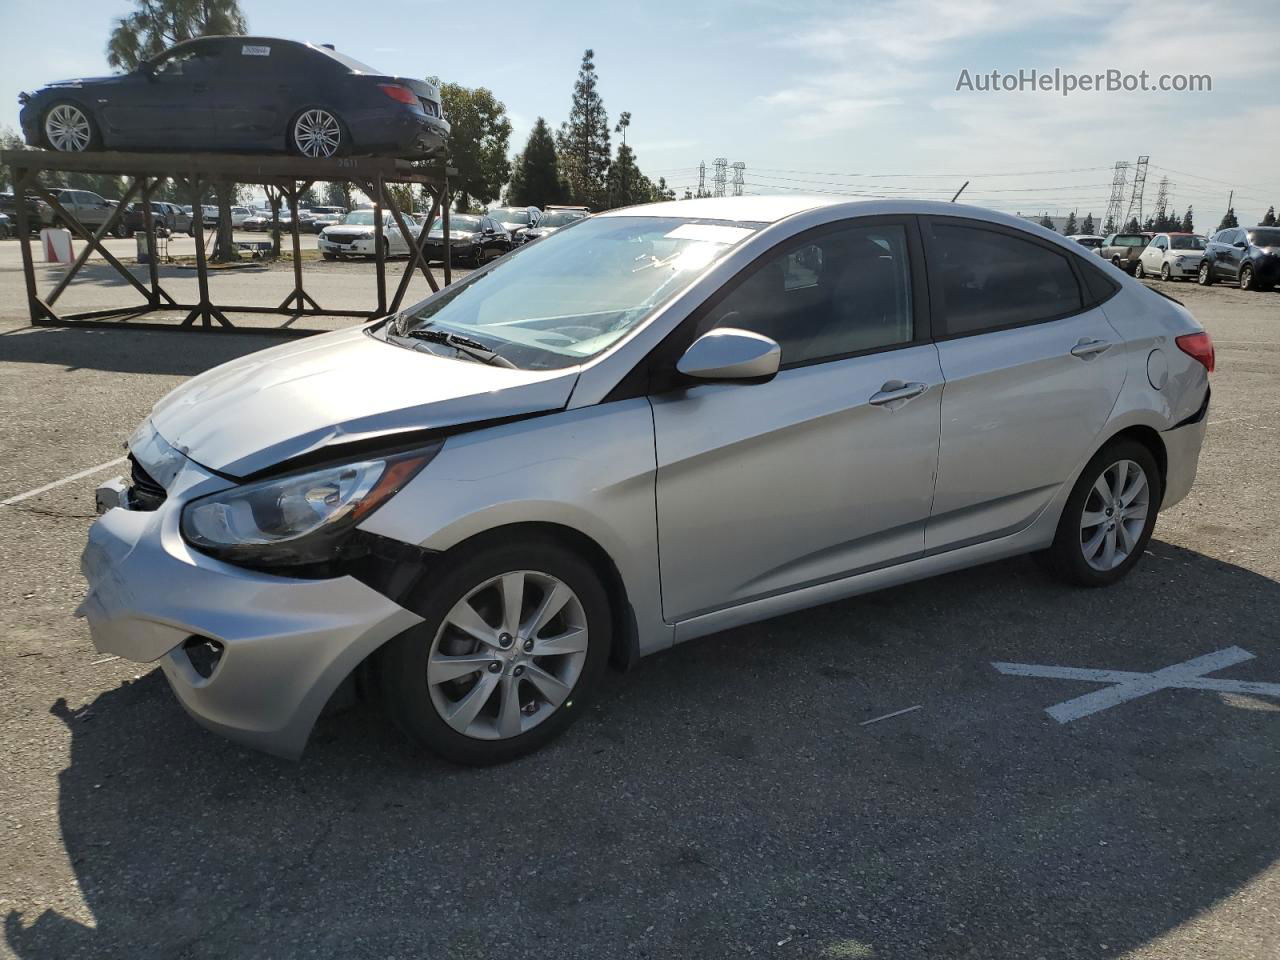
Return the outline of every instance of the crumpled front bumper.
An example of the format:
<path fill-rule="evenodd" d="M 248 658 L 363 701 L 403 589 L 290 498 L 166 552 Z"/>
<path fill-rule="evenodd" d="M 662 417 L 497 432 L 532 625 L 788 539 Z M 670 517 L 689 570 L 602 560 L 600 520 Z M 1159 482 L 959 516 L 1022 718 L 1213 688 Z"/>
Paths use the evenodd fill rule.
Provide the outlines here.
<path fill-rule="evenodd" d="M 81 565 L 90 589 L 77 613 L 86 618 L 97 650 L 141 662 L 158 661 L 181 704 L 203 726 L 258 749 L 289 757 L 299 756 L 325 703 L 351 671 L 381 644 L 421 619 L 355 579 L 304 580 L 279 577 L 230 566 L 191 550 L 179 536 L 180 504 L 169 500 L 154 512 L 117 508 L 107 511 L 92 527 Z M 224 646 L 212 674 L 203 677 L 182 646 L 189 637 L 211 638 Z"/>

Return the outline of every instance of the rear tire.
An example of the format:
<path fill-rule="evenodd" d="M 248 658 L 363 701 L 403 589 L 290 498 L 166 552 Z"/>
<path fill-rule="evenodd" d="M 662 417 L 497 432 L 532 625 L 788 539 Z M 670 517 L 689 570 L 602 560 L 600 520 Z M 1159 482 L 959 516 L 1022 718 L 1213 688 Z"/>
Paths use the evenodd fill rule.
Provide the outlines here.
<path fill-rule="evenodd" d="M 300 111 L 291 121 L 288 129 L 287 140 L 290 152 L 312 159 L 328 159 L 346 154 L 349 150 L 349 138 L 342 123 L 335 114 L 323 108 L 311 107 Z"/>
<path fill-rule="evenodd" d="M 1055 575 L 1066 582 L 1085 587 L 1105 587 L 1120 581 L 1139 562 L 1151 537 L 1164 490 L 1156 461 L 1148 448 L 1134 439 L 1122 438 L 1109 443 L 1092 458 L 1081 473 L 1063 509 L 1053 545 L 1041 555 L 1042 562 Z"/>
<path fill-rule="evenodd" d="M 609 595 L 591 566 L 580 557 L 551 539 L 525 538 L 507 542 L 488 537 L 460 549 L 412 607 L 424 620 L 393 639 L 379 652 L 376 662 L 382 696 L 395 722 L 415 740 L 446 759 L 466 766 L 504 763 L 534 751 L 561 734 L 574 721 L 598 685 L 612 644 Z M 553 592 L 565 598 L 545 620 L 538 614 Z M 483 641 L 455 626 L 461 621 L 489 637 Z M 464 703 L 473 692 L 481 701 L 463 716 Z M 467 658 L 460 666 L 444 662 L 446 658 Z M 531 644 L 541 644 L 548 652 L 540 656 Z M 509 609 L 507 596 L 518 598 Z M 508 593 L 509 581 L 518 585 Z M 566 652 L 552 652 L 560 644 Z"/>

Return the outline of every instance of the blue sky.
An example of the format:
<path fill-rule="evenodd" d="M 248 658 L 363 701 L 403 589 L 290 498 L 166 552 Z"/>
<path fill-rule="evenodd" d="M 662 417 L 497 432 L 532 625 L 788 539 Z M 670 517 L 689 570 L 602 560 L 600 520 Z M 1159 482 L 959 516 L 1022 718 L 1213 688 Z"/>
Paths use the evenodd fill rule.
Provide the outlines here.
<path fill-rule="evenodd" d="M 1215 4 L 1160 0 L 1157 17 L 1138 20 L 1113 2 L 888 0 L 837 3 L 710 0 L 621 4 L 596 2 L 446 3 L 429 0 L 240 0 L 253 32 L 334 44 L 387 72 L 489 86 L 507 105 L 515 127 L 513 153 L 539 114 L 556 126 L 566 117 L 581 51 L 594 48 L 604 102 L 612 117 L 627 109 L 633 117 L 629 138 L 643 170 L 680 188 L 696 185 L 698 163 L 719 157 L 744 161 L 746 193 L 817 192 L 946 198 L 967 178 L 966 201 L 1024 213 L 1104 212 L 1114 161 L 1149 153 L 1148 206 L 1161 176 L 1169 177 L 1173 206 L 1195 205 L 1199 229 L 1215 227 L 1233 187 L 1241 222 L 1256 222 L 1268 205 L 1280 205 L 1280 57 L 1275 56 L 1280 32 L 1257 19 L 1229 20 Z M 17 92 L 51 80 L 106 72 L 103 51 L 112 20 L 132 8 L 129 0 L 0 0 L 10 32 L 0 76 L 0 125 L 17 127 Z M 1084 74 L 1113 68 L 1128 72 L 1211 74 L 1214 89 L 1205 93 L 956 92 L 959 74 L 1055 68 Z"/>

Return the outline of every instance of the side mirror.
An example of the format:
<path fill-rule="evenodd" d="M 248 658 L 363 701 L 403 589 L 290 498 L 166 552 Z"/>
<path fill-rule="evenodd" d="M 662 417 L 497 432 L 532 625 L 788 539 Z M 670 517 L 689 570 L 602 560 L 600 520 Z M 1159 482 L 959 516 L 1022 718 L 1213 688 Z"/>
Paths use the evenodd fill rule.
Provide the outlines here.
<path fill-rule="evenodd" d="M 1235 248 L 1242 249 L 1247 249 L 1248 244 L 1244 241 L 1237 240 L 1233 245 Z"/>
<path fill-rule="evenodd" d="M 779 369 L 781 349 L 778 343 L 768 337 L 741 329 L 726 327 L 712 330 L 698 338 L 685 352 L 676 365 L 678 372 L 692 378 L 704 380 L 762 382 L 774 377 Z"/>

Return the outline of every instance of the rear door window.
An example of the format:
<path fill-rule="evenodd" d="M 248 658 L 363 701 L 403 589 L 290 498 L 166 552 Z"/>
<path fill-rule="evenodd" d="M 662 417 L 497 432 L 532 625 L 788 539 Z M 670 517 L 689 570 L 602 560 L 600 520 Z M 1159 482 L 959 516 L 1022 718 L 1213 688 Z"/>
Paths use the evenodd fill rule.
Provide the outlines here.
<path fill-rule="evenodd" d="M 1064 317 L 1083 310 L 1082 292 L 1067 256 L 1033 240 L 991 227 L 933 220 L 927 224 L 927 256 L 931 282 L 935 332 L 940 337 L 960 336 Z"/>

